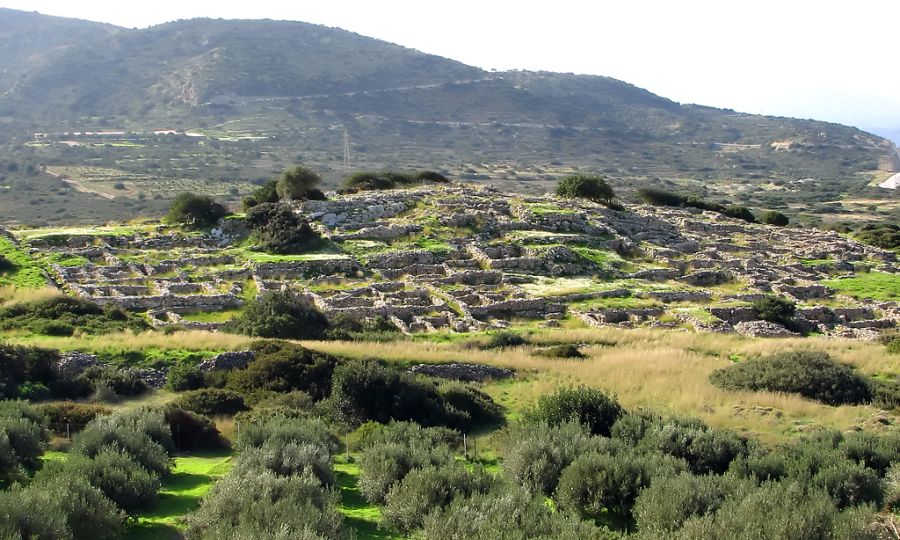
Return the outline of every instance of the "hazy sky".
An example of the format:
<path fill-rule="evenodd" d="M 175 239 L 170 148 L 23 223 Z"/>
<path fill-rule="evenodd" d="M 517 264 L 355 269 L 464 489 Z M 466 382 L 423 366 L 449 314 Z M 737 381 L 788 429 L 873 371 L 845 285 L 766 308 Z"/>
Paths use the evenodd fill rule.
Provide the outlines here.
<path fill-rule="evenodd" d="M 260 0 L 236 2 L 200 0 L 155 0 L 148 2 L 45 0 L 0 0 L 0 6 L 137 27 L 191 17 L 289 19 L 335 26 L 485 68 L 544 70 L 606 75 L 630 82 L 676 101 L 717 106 L 749 112 L 829 120 L 874 129 L 900 131 L 900 4 L 895 0 L 812 1 L 804 0 L 703 1 L 667 0 L 501 2 L 462 0 L 442 2 L 396 0 L 368 1 L 333 0 L 321 1 Z"/>

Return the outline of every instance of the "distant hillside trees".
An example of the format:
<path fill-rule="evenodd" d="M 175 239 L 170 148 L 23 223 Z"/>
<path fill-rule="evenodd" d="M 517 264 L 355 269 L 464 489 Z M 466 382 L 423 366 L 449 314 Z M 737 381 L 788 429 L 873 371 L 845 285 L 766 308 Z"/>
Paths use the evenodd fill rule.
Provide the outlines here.
<path fill-rule="evenodd" d="M 615 194 L 612 187 L 600 176 L 580 175 L 571 175 L 562 179 L 558 184 L 556 190 L 556 194 L 561 197 L 570 198 L 583 198 L 609 207 L 614 204 Z"/>
<path fill-rule="evenodd" d="M 165 220 L 170 223 L 182 225 L 191 228 L 199 228 L 212 225 L 219 219 L 229 214 L 228 209 L 207 195 L 199 195 L 189 192 L 178 194 L 173 201 Z"/>

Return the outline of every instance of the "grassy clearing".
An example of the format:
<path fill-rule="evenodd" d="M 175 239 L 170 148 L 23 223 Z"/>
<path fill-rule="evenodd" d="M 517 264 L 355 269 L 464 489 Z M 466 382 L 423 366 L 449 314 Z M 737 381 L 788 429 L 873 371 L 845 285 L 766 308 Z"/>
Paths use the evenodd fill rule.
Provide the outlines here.
<path fill-rule="evenodd" d="M 900 296 L 900 275 L 880 272 L 870 272 L 857 274 L 849 278 L 822 281 L 822 284 L 835 289 L 839 292 L 858 299 L 869 298 L 876 300 L 889 301 L 897 300 Z"/>
<path fill-rule="evenodd" d="M 82 350 L 90 352 L 120 351 L 124 350 L 135 351 L 144 351 L 149 349 L 170 350 L 209 351 L 241 350 L 247 348 L 253 339 L 246 336 L 200 331 L 184 331 L 165 335 L 158 332 L 131 333 L 125 332 L 94 336 L 62 337 L 36 336 L 12 338 L 8 341 L 19 343 L 63 350 Z"/>
<path fill-rule="evenodd" d="M 214 322 L 225 322 L 230 320 L 243 311 L 239 309 L 231 309 L 229 310 L 225 310 L 213 312 L 199 312 L 186 314 L 182 315 L 182 318 L 187 321 L 194 322 L 203 322 L 207 323 Z"/>
<path fill-rule="evenodd" d="M 729 364 L 732 358 L 752 358 L 787 350 L 824 350 L 840 361 L 851 364 L 867 375 L 900 372 L 900 357 L 885 354 L 883 346 L 855 341 L 814 338 L 768 340 L 744 338 L 739 336 L 642 329 L 628 330 L 609 328 L 535 332 L 530 338 L 533 344 L 574 343 L 595 344 L 582 348 L 589 358 L 582 360 L 547 359 L 531 355 L 533 347 L 522 347 L 493 351 L 471 350 L 457 344 L 413 342 L 367 343 L 341 342 L 305 342 L 307 346 L 324 352 L 362 358 L 379 358 L 404 365 L 416 362 L 476 362 L 516 369 L 520 375 L 512 381 L 489 383 L 484 389 L 506 407 L 512 418 L 541 396 L 561 386 L 583 384 L 598 387 L 616 394 L 624 405 L 630 408 L 642 407 L 700 418 L 714 426 L 731 428 L 770 442 L 785 440 L 799 431 L 813 425 L 845 430 L 857 426 L 876 427 L 871 420 L 881 411 L 871 406 L 828 406 L 793 395 L 767 392 L 745 392 L 721 390 L 708 383 L 708 376 L 714 370 Z M 753 406 L 774 407 L 780 415 L 761 415 L 745 412 Z"/>
<path fill-rule="evenodd" d="M 345 517 L 346 524 L 355 531 L 358 540 L 398 540 L 404 537 L 386 529 L 379 528 L 378 524 L 381 518 L 380 508 L 367 502 L 362 496 L 358 487 L 358 478 L 361 470 L 356 463 L 348 462 L 344 456 L 340 456 L 335 459 L 334 467 L 336 483 L 340 493 L 341 499 L 340 511 Z"/>
<path fill-rule="evenodd" d="M 47 283 L 43 270 L 40 264 L 19 248 L 7 237 L 0 236 L 0 254 L 13 264 L 14 268 L 9 271 L 0 271 L 0 286 L 13 286 L 19 288 L 41 288 L 46 287 Z"/>
<path fill-rule="evenodd" d="M 202 498 L 212 486 L 214 482 L 223 476 L 231 469 L 233 456 L 229 451 L 198 453 L 197 454 L 176 458 L 171 474 L 163 478 L 157 506 L 152 511 L 139 515 L 135 523 L 129 527 L 124 536 L 127 540 L 144 539 L 180 538 L 181 518 L 198 507 Z"/>

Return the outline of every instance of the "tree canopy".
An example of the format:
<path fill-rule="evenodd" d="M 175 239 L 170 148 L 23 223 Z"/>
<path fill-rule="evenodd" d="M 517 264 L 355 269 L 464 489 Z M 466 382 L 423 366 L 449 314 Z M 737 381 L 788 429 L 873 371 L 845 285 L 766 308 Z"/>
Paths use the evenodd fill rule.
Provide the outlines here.
<path fill-rule="evenodd" d="M 299 200 L 306 199 L 321 181 L 320 175 L 307 167 L 297 166 L 285 171 L 277 181 L 276 186 L 276 191 L 279 199 Z"/>
<path fill-rule="evenodd" d="M 167 222 L 193 228 L 208 226 L 213 224 L 219 219 L 229 214 L 228 209 L 207 195 L 199 195 L 189 192 L 179 194 L 173 201 L 166 217 Z"/>
<path fill-rule="evenodd" d="M 587 199 L 608 206 L 610 206 L 615 198 L 615 194 L 611 186 L 600 176 L 577 175 L 571 175 L 562 179 L 557 186 L 556 193 L 559 196 L 569 198 L 580 198 Z"/>

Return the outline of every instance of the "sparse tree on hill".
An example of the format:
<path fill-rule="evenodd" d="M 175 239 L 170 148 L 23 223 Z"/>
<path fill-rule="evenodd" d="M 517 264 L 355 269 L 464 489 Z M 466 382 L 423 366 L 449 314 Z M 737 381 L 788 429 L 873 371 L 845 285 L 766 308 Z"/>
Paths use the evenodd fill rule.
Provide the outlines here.
<path fill-rule="evenodd" d="M 276 191 L 279 199 L 300 200 L 310 198 L 311 192 L 318 191 L 314 188 L 320 183 L 321 179 L 319 175 L 314 171 L 308 168 L 301 166 L 297 166 L 284 172 L 277 181 L 276 186 Z"/>
<path fill-rule="evenodd" d="M 783 227 L 788 225 L 790 221 L 788 217 L 782 213 L 777 211 L 767 211 L 761 215 L 760 220 L 761 223 Z"/>
<path fill-rule="evenodd" d="M 212 225 L 219 219 L 229 214 L 225 207 L 208 196 L 186 192 L 179 195 L 174 199 L 165 220 L 170 223 L 183 225 L 187 227 L 196 228 Z"/>
<path fill-rule="evenodd" d="M 559 196 L 569 198 L 584 198 L 610 207 L 614 203 L 615 195 L 613 189 L 603 178 L 598 176 L 578 175 L 571 175 L 562 179 L 557 186 L 556 193 Z"/>

